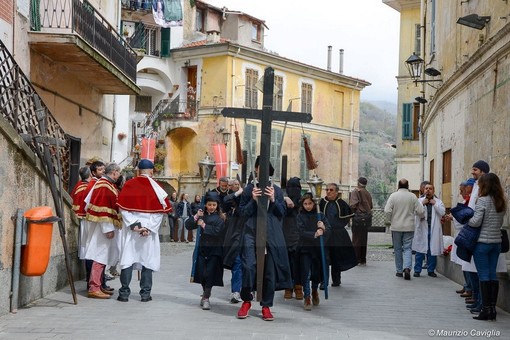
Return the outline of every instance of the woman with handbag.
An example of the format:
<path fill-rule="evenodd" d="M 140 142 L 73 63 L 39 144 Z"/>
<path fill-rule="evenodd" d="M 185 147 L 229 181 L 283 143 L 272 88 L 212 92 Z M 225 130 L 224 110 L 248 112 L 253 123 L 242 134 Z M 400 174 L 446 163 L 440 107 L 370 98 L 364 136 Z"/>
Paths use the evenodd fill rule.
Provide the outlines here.
<path fill-rule="evenodd" d="M 473 318 L 479 320 L 496 320 L 496 305 L 499 287 L 499 282 L 496 275 L 496 269 L 498 260 L 501 250 L 501 228 L 506 210 L 506 201 L 503 190 L 498 176 L 493 173 L 482 174 L 478 181 L 479 189 L 479 196 L 475 206 L 474 216 L 468 222 L 469 226 L 474 227 L 480 227 L 480 235 L 473 252 L 473 256 L 480 282 L 480 288 L 482 296 L 483 306 L 482 310 L 479 315 Z"/>

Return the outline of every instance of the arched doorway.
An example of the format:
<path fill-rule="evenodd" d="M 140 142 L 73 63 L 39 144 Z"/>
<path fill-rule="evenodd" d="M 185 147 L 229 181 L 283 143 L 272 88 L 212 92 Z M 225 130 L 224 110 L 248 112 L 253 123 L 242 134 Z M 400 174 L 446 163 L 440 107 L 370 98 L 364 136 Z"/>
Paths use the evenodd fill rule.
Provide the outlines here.
<path fill-rule="evenodd" d="M 194 154 L 196 150 L 195 146 L 196 142 L 195 137 L 196 139 L 197 134 L 192 128 L 179 127 L 169 131 L 166 137 L 167 139 L 167 164 L 169 167 L 169 173 L 174 176 L 177 176 L 181 174 L 197 172 L 196 158 Z"/>

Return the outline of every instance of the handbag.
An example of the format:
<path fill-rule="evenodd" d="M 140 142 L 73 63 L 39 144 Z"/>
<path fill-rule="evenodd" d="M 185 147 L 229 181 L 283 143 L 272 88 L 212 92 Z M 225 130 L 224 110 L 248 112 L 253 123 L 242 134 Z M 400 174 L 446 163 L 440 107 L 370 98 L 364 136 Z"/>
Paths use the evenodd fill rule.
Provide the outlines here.
<path fill-rule="evenodd" d="M 481 229 L 481 227 L 476 228 L 472 227 L 467 224 L 465 224 L 462 228 L 457 236 L 454 241 L 454 242 L 458 247 L 462 247 L 472 252 L 477 244 Z"/>
<path fill-rule="evenodd" d="M 509 251 L 510 247 L 509 239 L 507 230 L 505 229 L 501 229 L 501 236 L 502 240 L 501 245 L 501 253 L 505 253 Z"/>

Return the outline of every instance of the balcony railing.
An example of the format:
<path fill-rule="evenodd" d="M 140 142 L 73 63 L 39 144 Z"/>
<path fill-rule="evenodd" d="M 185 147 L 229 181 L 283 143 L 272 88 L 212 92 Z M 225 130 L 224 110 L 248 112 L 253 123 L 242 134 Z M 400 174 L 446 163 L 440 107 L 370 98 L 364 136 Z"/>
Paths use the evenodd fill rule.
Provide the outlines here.
<path fill-rule="evenodd" d="M 152 6 L 152 3 L 156 0 L 122 0 L 122 7 L 126 9 L 135 10 L 151 10 Z"/>
<path fill-rule="evenodd" d="M 69 137 L 51 114 L 48 109 L 40 99 L 47 121 L 46 131 L 41 131 L 36 112 L 36 102 L 38 95 L 34 88 L 5 46 L 0 39 L 0 113 L 20 135 L 32 135 L 32 131 L 37 135 L 43 135 L 47 136 L 49 140 L 65 142 L 64 146 L 57 149 L 61 160 L 57 161 L 56 152 L 52 157 L 54 172 L 58 174 L 60 167 L 62 170 L 62 179 L 64 188 L 68 190 L 70 177 L 71 161 L 71 142 Z M 28 143 L 29 147 L 36 153 L 36 146 L 32 143 Z"/>
<path fill-rule="evenodd" d="M 154 109 L 149 117 L 152 122 L 159 120 L 197 120 L 197 102 L 188 100 L 189 101 L 181 101 L 179 96 L 173 100 L 167 99 L 161 100 Z"/>
<path fill-rule="evenodd" d="M 86 0 L 31 0 L 31 30 L 40 32 L 61 34 L 72 33 L 76 33 L 122 71 L 127 77 L 136 83 L 136 53 L 125 41 L 100 13 Z"/>

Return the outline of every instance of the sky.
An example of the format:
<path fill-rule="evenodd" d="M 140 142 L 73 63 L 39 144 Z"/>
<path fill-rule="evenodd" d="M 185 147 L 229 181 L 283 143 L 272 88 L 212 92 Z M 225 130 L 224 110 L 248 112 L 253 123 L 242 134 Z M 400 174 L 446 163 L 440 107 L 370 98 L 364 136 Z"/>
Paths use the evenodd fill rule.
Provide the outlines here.
<path fill-rule="evenodd" d="M 230 10 L 241 11 L 264 21 L 270 30 L 265 30 L 265 47 L 284 57 L 325 69 L 327 68 L 327 46 L 332 45 L 332 72 L 339 72 L 339 49 L 344 49 L 344 75 L 365 80 L 373 84 L 364 89 L 361 95 L 363 101 L 378 101 L 397 102 L 397 84 L 396 79 L 398 64 L 399 13 L 379 0 L 324 0 L 320 1 L 298 0 L 203 0 L 211 5 L 221 8 L 225 6 Z"/>

